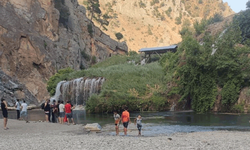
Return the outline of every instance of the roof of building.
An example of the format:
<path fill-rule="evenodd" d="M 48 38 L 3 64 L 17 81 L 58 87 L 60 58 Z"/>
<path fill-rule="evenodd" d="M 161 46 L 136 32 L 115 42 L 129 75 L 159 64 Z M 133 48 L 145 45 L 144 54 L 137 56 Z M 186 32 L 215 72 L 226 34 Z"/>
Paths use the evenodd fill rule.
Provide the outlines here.
<path fill-rule="evenodd" d="M 155 52 L 160 53 L 164 53 L 168 51 L 176 50 L 178 46 L 176 45 L 171 45 L 171 46 L 157 47 L 147 48 L 143 48 L 138 51 L 140 52 L 151 53 Z"/>

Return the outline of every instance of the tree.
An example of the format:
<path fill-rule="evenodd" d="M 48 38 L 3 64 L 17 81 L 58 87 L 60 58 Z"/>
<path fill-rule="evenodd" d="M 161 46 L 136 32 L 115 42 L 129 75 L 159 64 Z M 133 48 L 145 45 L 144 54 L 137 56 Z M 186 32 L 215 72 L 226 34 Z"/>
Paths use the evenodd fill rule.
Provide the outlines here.
<path fill-rule="evenodd" d="M 109 19 L 111 18 L 106 12 L 105 14 L 101 16 L 102 17 L 97 20 L 100 24 L 100 28 L 101 27 L 106 30 L 108 29 L 104 26 L 108 26 L 109 24 Z"/>
<path fill-rule="evenodd" d="M 248 9 L 246 10 L 241 12 L 236 15 L 235 15 L 234 19 L 234 23 L 239 25 L 240 28 L 242 33 L 243 41 L 247 41 L 245 40 L 250 39 L 250 9 Z M 250 5 L 250 2 L 246 3 L 249 5 Z M 250 7 L 248 6 L 247 6 L 248 8 Z"/>
<path fill-rule="evenodd" d="M 249 0 L 246 4 L 246 8 L 250 9 L 250 2 Z"/>
<path fill-rule="evenodd" d="M 122 33 L 119 32 L 115 34 L 116 38 L 120 41 L 123 37 Z"/>
<path fill-rule="evenodd" d="M 94 16 L 94 18 L 99 18 L 99 17 L 101 13 L 100 7 L 99 0 L 87 0 L 87 10 L 90 11 L 91 17 L 90 19 L 92 20 Z M 97 16 L 95 16 L 96 13 Z"/>

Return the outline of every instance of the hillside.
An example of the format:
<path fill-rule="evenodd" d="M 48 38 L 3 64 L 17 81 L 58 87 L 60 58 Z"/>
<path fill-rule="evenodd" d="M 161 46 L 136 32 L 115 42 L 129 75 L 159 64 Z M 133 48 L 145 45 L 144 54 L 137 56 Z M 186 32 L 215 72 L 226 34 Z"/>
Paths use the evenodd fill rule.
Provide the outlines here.
<path fill-rule="evenodd" d="M 216 13 L 218 13 L 225 17 L 229 16 L 234 13 L 227 3 L 225 3 L 221 0 L 153 0 L 133 0 L 135 1 L 127 0 L 100 0 L 100 6 L 103 14 L 107 13 L 111 17 L 109 20 L 109 25 L 106 27 L 108 31 L 103 31 L 110 36 L 115 39 L 115 33 L 119 32 L 123 34 L 124 38 L 120 40 L 125 41 L 126 42 L 130 50 L 137 51 L 141 48 L 148 47 L 165 46 L 178 43 L 182 40 L 179 32 L 183 26 L 188 26 L 192 25 L 194 21 L 199 20 L 203 18 L 207 18 L 211 17 Z M 86 0 L 78 0 L 80 5 L 86 5 Z M 91 13 L 87 12 L 89 18 Z M 100 25 L 95 21 L 94 21 L 97 26 Z"/>

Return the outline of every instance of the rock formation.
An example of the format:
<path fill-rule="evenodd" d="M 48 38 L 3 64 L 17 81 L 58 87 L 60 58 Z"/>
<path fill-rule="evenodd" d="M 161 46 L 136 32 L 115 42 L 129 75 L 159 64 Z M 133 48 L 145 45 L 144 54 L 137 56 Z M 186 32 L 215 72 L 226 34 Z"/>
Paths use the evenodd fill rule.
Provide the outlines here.
<path fill-rule="evenodd" d="M 86 16 L 86 11 L 84 7 L 79 5 L 77 0 L 0 0 L 0 7 L 0 82 L 1 96 L 5 95 L 10 103 L 17 98 L 23 99 L 21 98 L 29 99 L 32 103 L 36 104 L 49 96 L 46 88 L 47 84 L 46 81 L 58 70 L 63 68 L 70 67 L 76 70 L 82 68 L 86 68 L 93 63 L 101 61 L 114 54 L 122 54 L 126 53 L 128 48 L 125 42 L 120 43 L 112 39 L 93 24 Z M 9 88 L 6 86 L 2 86 L 2 84 L 7 82 L 22 86 L 22 88 Z M 14 93 L 23 93 L 19 97 Z M 8 77 L 7 81 L 4 80 Z"/>

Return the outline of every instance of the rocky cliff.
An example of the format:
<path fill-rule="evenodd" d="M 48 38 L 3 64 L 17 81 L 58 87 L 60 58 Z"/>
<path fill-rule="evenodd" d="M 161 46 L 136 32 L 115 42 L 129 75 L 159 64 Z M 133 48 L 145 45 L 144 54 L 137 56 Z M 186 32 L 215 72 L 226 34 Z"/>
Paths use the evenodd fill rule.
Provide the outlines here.
<path fill-rule="evenodd" d="M 76 70 L 86 68 L 93 63 L 101 61 L 114 54 L 123 54 L 127 52 L 128 48 L 125 42 L 120 43 L 112 39 L 93 24 L 86 16 L 86 11 L 84 7 L 79 5 L 77 0 L 1 0 L 0 3 L 0 64 L 0 87 L 1 91 L 0 96 L 7 96 L 9 104 L 16 99 L 25 98 L 34 103 L 37 104 L 49 95 L 46 89 L 46 81 L 59 69 L 67 67 L 70 67 Z"/>
<path fill-rule="evenodd" d="M 174 44 L 181 42 L 181 37 L 179 33 L 183 26 L 192 26 L 193 22 L 198 21 L 204 18 L 212 17 L 216 13 L 220 14 L 224 17 L 230 16 L 234 13 L 227 3 L 225 3 L 221 0 L 114 0 L 100 0 L 100 7 L 103 14 L 107 13 L 110 17 L 109 24 L 106 28 L 109 29 L 105 33 L 109 34 L 112 38 L 116 38 L 115 33 L 119 32 L 123 34 L 124 38 L 122 40 L 127 42 L 129 50 L 137 51 L 141 48 L 147 47 L 166 46 Z M 86 6 L 86 0 L 78 0 L 80 5 Z M 99 23 L 95 20 L 95 24 L 99 25 Z M 87 14 L 92 14 L 88 12 Z"/>

